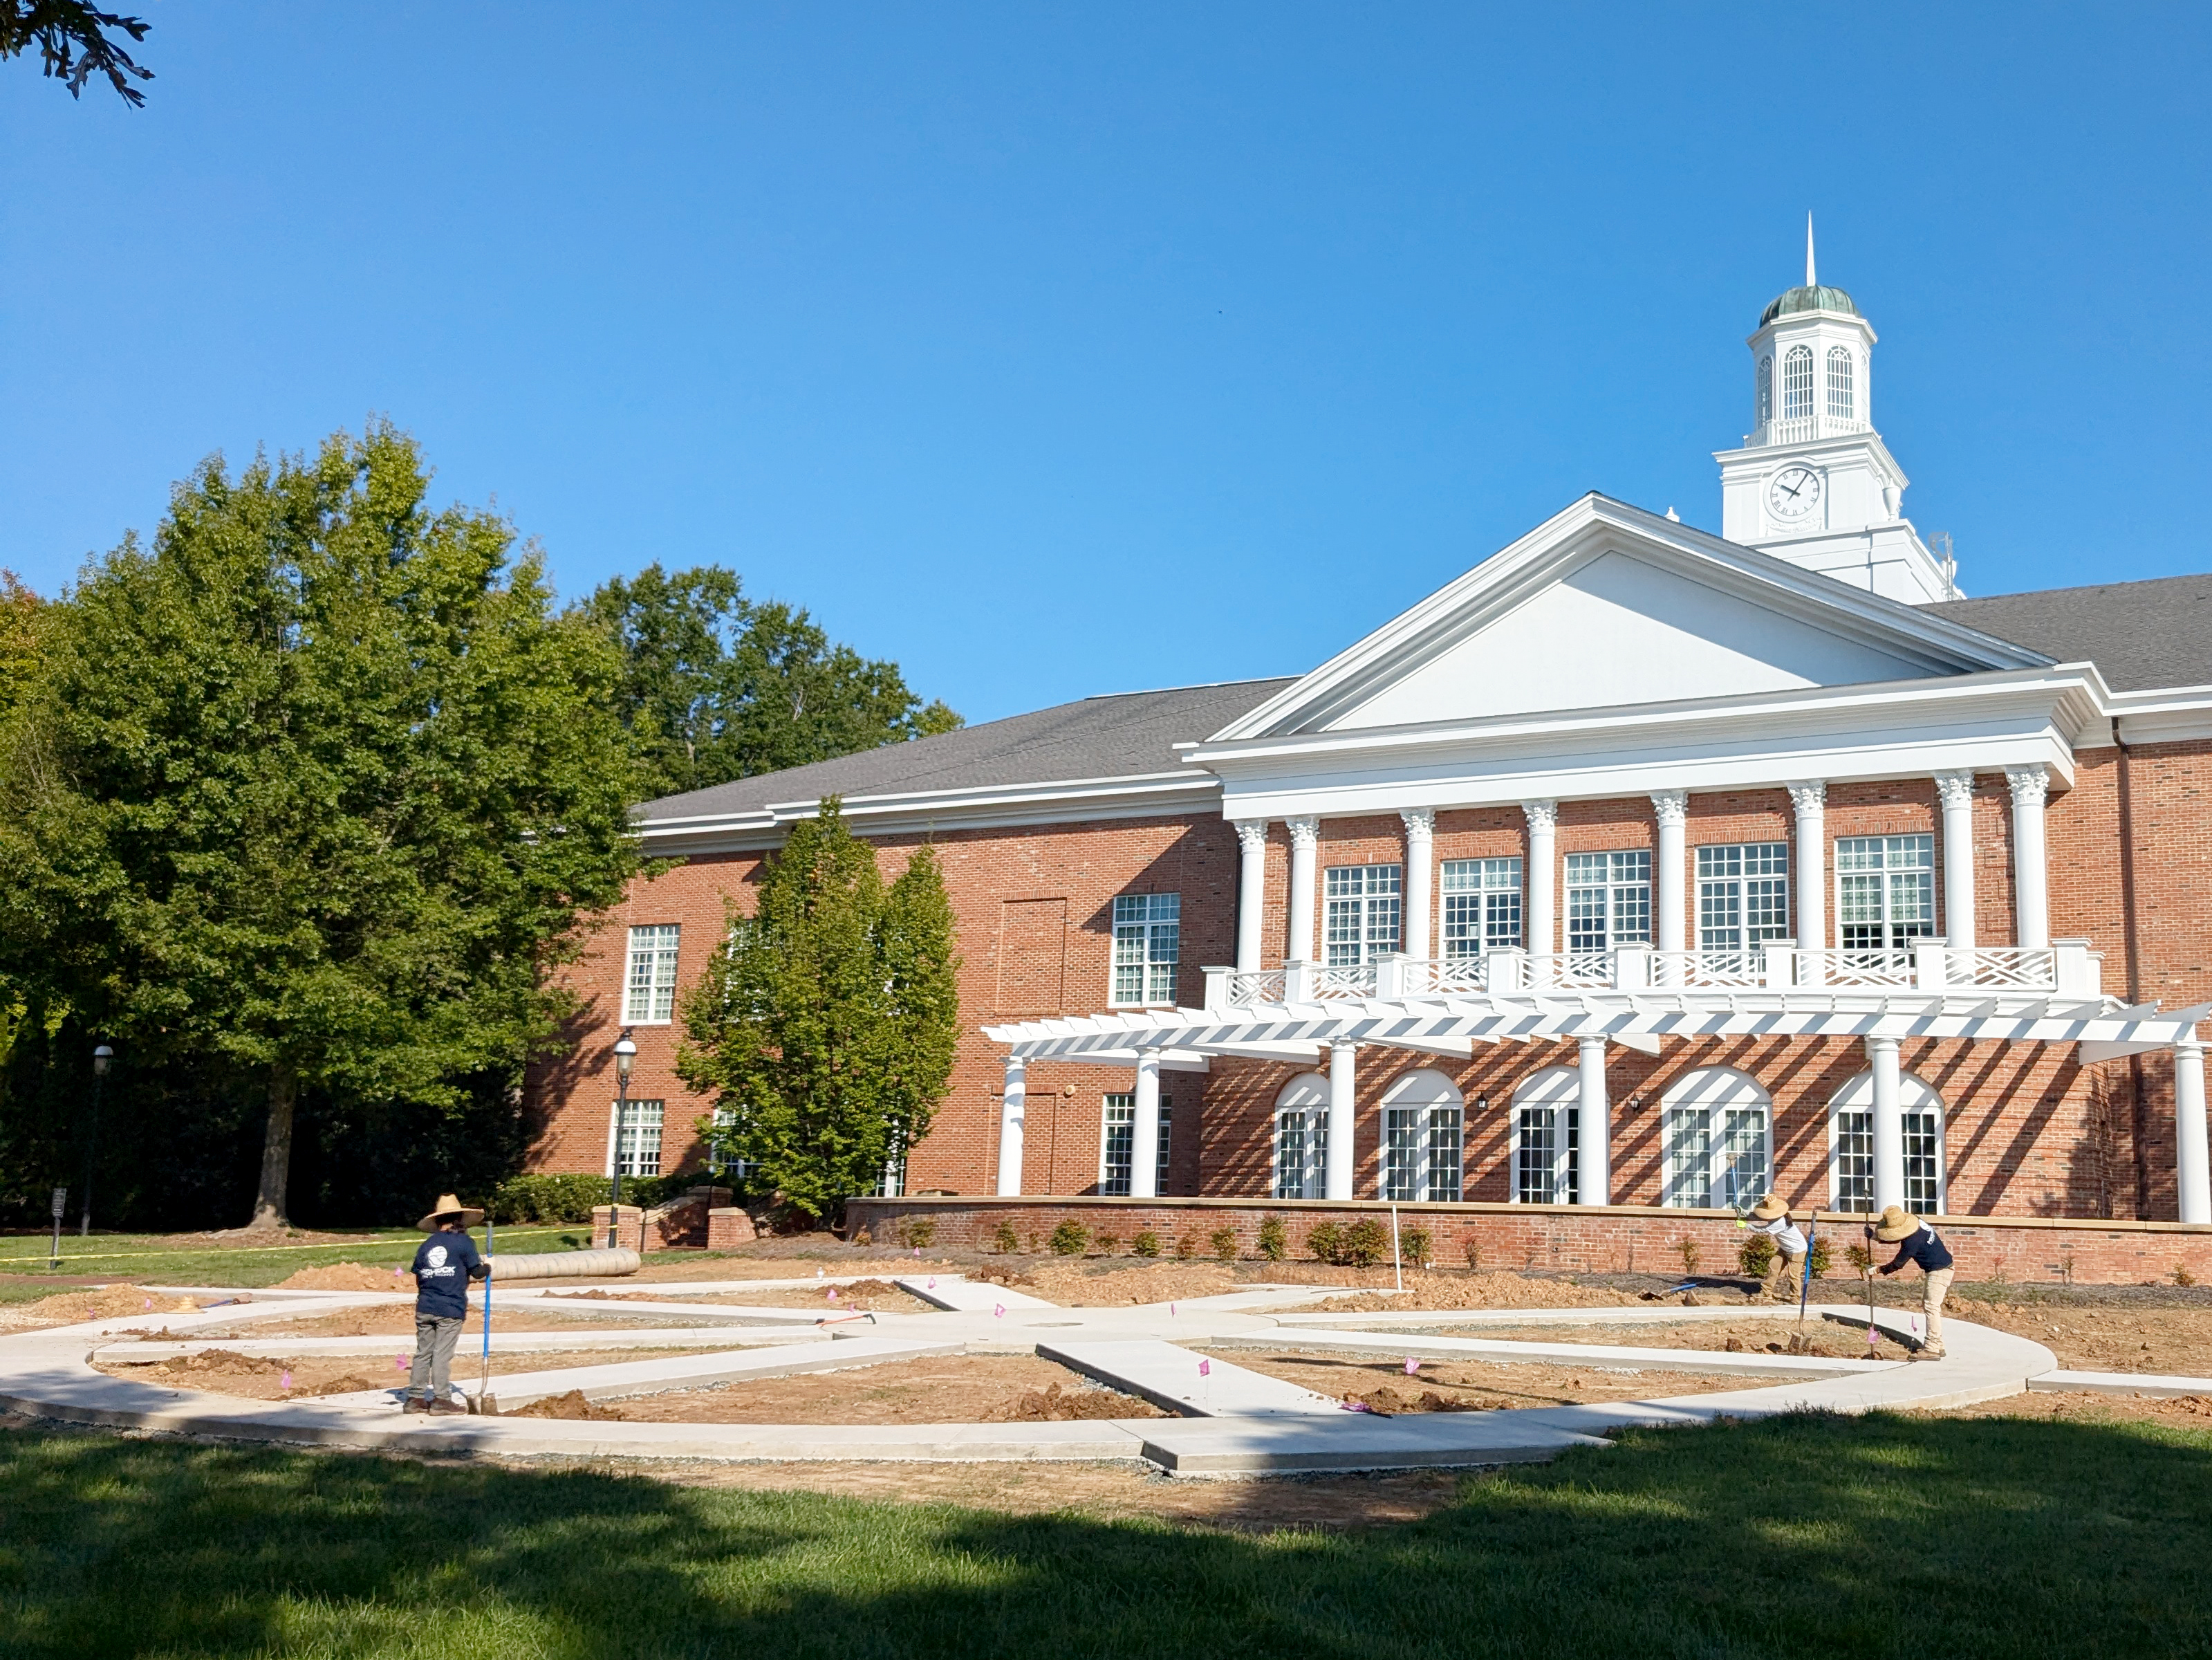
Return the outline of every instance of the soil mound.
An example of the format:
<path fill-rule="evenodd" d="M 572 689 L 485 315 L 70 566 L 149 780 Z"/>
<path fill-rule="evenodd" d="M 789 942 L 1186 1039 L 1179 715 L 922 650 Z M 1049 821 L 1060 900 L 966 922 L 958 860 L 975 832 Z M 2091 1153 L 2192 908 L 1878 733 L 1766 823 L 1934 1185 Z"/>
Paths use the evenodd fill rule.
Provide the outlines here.
<path fill-rule="evenodd" d="M 1165 1415 L 1148 1402 L 1107 1389 L 1066 1389 L 1055 1382 L 1042 1390 L 1027 1390 L 1006 1404 L 985 1414 L 982 1422 L 1036 1422 L 1113 1420 Z"/>
<path fill-rule="evenodd" d="M 351 1262 L 302 1268 L 279 1283 L 277 1288 L 373 1292 L 404 1291 L 411 1289 L 402 1270 L 374 1268 Z"/>
<path fill-rule="evenodd" d="M 591 1402 L 577 1389 L 559 1395 L 545 1397 L 499 1414 L 514 1418 L 592 1421 L 625 1421 L 625 1414 L 618 1408 Z"/>
<path fill-rule="evenodd" d="M 197 1299 L 161 1295 L 128 1285 L 116 1285 L 59 1293 L 3 1310 L 5 1325 L 16 1329 L 41 1325 L 62 1325 L 149 1312 L 191 1312 L 202 1305 Z"/>
<path fill-rule="evenodd" d="M 1097 1271 L 1067 1264 L 1039 1264 L 1030 1281 L 1039 1296 L 1066 1306 L 1109 1306 L 1165 1303 L 1229 1292 L 1238 1289 L 1234 1274 L 1228 1267 L 1176 1262 Z"/>
<path fill-rule="evenodd" d="M 1386 1384 L 1364 1394 L 1345 1395 L 1346 1404 L 1381 1416 L 1409 1414 L 1477 1411 L 1486 1409 L 1487 1403 L 1447 1397 L 1428 1389 L 1415 1395 L 1401 1392 Z"/>
<path fill-rule="evenodd" d="M 1501 1271 L 1450 1277 L 1419 1279 L 1403 1297 L 1368 1292 L 1321 1300 L 1312 1305 L 1312 1311 L 1332 1313 L 1417 1313 L 1423 1310 L 1452 1310 L 1492 1308 L 1534 1308 L 1634 1305 L 1639 1299 L 1630 1293 L 1577 1285 L 1570 1280 L 1531 1278 Z"/>
<path fill-rule="evenodd" d="M 164 1379 L 212 1376 L 228 1377 L 280 1376 L 288 1370 L 286 1363 L 276 1358 L 247 1356 L 233 1351 L 210 1349 L 160 1362 L 145 1369 L 149 1373 Z"/>

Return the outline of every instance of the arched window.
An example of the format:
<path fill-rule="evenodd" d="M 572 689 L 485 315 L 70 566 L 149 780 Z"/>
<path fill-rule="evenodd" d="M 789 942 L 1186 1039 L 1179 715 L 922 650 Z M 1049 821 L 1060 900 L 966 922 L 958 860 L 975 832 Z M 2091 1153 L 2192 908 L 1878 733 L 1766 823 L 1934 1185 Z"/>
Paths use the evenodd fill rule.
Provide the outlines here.
<path fill-rule="evenodd" d="M 1772 360 L 1770 355 L 1760 358 L 1757 364 L 1755 394 L 1758 423 L 1763 424 L 1771 420 L 1773 399 L 1772 390 Z"/>
<path fill-rule="evenodd" d="M 1793 421 L 1809 418 L 1814 413 L 1814 358 L 1809 348 L 1801 345 L 1791 348 L 1785 356 L 1784 371 L 1784 413 L 1785 420 Z"/>
<path fill-rule="evenodd" d="M 1771 1181 L 1771 1107 L 1769 1095 L 1755 1079 L 1735 1069 L 1719 1067 L 1692 1070 L 1663 1095 L 1662 1132 L 1667 1155 L 1662 1203 L 1672 1207 L 1744 1209 L 1768 1192 Z"/>
<path fill-rule="evenodd" d="M 1848 422 L 1855 419 L 1854 359 L 1848 349 L 1839 345 L 1832 349 L 1827 356 L 1827 413 L 1831 418 Z"/>
<path fill-rule="evenodd" d="M 1512 1108 L 1511 1142 L 1514 1202 L 1547 1204 L 1578 1202 L 1578 1120 L 1579 1075 L 1577 1068 L 1557 1067 L 1537 1072 L 1515 1089 Z"/>
<path fill-rule="evenodd" d="M 1459 1091 L 1444 1073 L 1426 1069 L 1408 1073 L 1390 1084 L 1382 1100 L 1383 1121 L 1382 1198 L 1403 1201 L 1456 1202 L 1462 1198 L 1463 1152 L 1463 1102 Z"/>
<path fill-rule="evenodd" d="M 1839 1089 L 1830 1103 L 1830 1188 L 1834 1209 L 1871 1213 L 1875 1207 L 1873 1132 L 1873 1079 L 1871 1071 L 1862 1071 Z M 1939 1095 L 1922 1079 L 1908 1073 L 1900 1077 L 1899 1099 L 1903 1122 L 1905 1208 L 1917 1214 L 1943 1214 L 1947 1207 L 1947 1171 L 1944 1141 L 1945 1110 Z"/>
<path fill-rule="evenodd" d="M 1322 1198 L 1325 1194 L 1328 1080 L 1319 1073 L 1304 1073 L 1290 1080 L 1278 1094 L 1275 1104 L 1274 1197 L 1284 1199 Z"/>

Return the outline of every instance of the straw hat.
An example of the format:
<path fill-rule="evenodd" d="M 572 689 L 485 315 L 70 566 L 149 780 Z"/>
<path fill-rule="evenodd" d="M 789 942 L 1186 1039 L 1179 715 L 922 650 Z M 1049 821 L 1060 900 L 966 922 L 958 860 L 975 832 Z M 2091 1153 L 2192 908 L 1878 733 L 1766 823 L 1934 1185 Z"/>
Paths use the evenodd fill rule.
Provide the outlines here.
<path fill-rule="evenodd" d="M 463 1206 L 455 1195 L 449 1192 L 441 1195 L 435 1207 L 417 1222 L 418 1230 L 426 1233 L 436 1231 L 441 1221 L 449 1217 L 459 1217 L 465 1229 L 483 1222 L 484 1213 L 482 1209 Z"/>
<path fill-rule="evenodd" d="M 1907 1213 L 1900 1206 L 1892 1205 L 1885 1208 L 1875 1224 L 1875 1237 L 1878 1241 L 1887 1243 L 1900 1243 L 1923 1226 L 1922 1219 Z"/>
<path fill-rule="evenodd" d="M 1789 1207 L 1778 1195 L 1770 1193 L 1752 1207 L 1750 1213 L 1755 1219 L 1765 1221 L 1786 1219 L 1789 1215 Z"/>

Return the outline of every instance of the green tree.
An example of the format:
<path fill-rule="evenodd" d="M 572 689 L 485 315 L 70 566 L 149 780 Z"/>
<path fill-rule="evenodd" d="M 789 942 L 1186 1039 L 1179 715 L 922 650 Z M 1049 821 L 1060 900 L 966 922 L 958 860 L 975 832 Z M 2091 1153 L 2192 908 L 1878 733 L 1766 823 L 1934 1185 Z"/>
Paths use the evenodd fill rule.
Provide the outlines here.
<path fill-rule="evenodd" d="M 518 1081 L 526 1058 L 550 1043 L 566 1006 L 545 971 L 578 947 L 585 918 L 617 899 L 636 866 L 624 740 L 611 711 L 619 662 L 598 629 L 555 615 L 538 556 L 489 514 L 425 508 L 427 477 L 413 441 L 381 423 L 356 440 L 337 434 L 313 458 L 258 459 L 234 479 L 216 457 L 177 488 L 149 551 L 133 537 L 92 566 L 45 629 L 43 665 L 7 758 L 12 811 L 0 826 L 0 969 L 37 985 L 128 1053 L 134 1067 L 247 1069 L 262 1079 L 267 1110 L 255 1224 L 284 1219 L 295 1110 L 303 1090 L 356 1103 L 411 1102 L 460 1110 L 489 1072 Z"/>
<path fill-rule="evenodd" d="M 764 875 L 751 917 L 730 910 L 728 942 L 686 1000 L 679 1073 L 694 1089 L 713 1092 L 727 1124 L 717 1132 L 792 1207 L 812 1217 L 834 1217 L 848 1197 L 873 1189 L 890 1161 L 901 1159 L 925 1133 L 949 1082 L 958 1025 L 951 915 L 934 852 L 922 846 L 886 890 L 871 845 L 852 836 L 833 797 L 813 820 L 797 825 Z"/>
<path fill-rule="evenodd" d="M 612 579 L 580 607 L 620 643 L 625 666 L 619 704 L 640 759 L 641 792 L 648 797 L 675 794 L 955 729 L 962 719 L 941 702 L 923 702 L 907 685 L 897 666 L 832 642 L 805 611 L 744 599 L 738 575 L 719 565 L 667 573 L 656 562 L 633 577 Z"/>
<path fill-rule="evenodd" d="M 121 41 L 110 38 L 109 30 L 127 36 L 133 44 L 143 42 L 151 27 L 142 19 L 102 11 L 80 0 L 0 0 L 0 59 L 18 56 L 35 45 L 40 51 L 45 76 L 63 80 L 73 97 L 80 97 L 84 83 L 95 74 L 104 76 L 128 104 L 143 106 L 144 97 L 130 81 L 151 81 L 154 73 L 135 63 Z"/>

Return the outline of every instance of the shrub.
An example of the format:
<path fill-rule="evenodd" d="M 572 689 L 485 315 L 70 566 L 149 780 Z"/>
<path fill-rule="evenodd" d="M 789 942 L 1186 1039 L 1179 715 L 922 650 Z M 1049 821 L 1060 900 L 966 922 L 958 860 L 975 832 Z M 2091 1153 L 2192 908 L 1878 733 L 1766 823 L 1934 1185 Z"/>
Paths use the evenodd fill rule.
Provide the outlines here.
<path fill-rule="evenodd" d="M 1337 1262 L 1342 1265 L 1366 1267 L 1379 1262 L 1388 1254 L 1389 1244 L 1389 1231 L 1382 1221 L 1374 1218 L 1365 1218 L 1341 1230 Z"/>
<path fill-rule="evenodd" d="M 1258 1246 L 1262 1257 L 1270 1262 L 1282 1262 L 1288 1255 L 1287 1231 L 1283 1219 L 1278 1216 L 1269 1215 L 1262 1219 L 1258 1232 Z"/>
<path fill-rule="evenodd" d="M 2196 1278 L 2191 1272 L 2185 1263 L 2177 1263 L 2173 1271 L 2173 1276 L 2176 1286 L 2185 1287 L 2192 1286 L 2197 1283 Z"/>
<path fill-rule="evenodd" d="M 1425 1268 L 1431 1264 L 1432 1250 L 1432 1239 L 1430 1231 L 1421 1226 L 1405 1230 L 1401 1237 L 1401 1251 L 1402 1259 Z"/>
<path fill-rule="evenodd" d="M 1049 1237 L 1049 1247 L 1054 1254 L 1064 1256 L 1074 1256 L 1083 1254 L 1089 1237 L 1087 1230 L 1079 1222 L 1070 1219 L 1061 1222 L 1054 1230 Z"/>
<path fill-rule="evenodd" d="M 1110 1257 L 1116 1254 L 1120 1243 L 1119 1237 L 1114 1233 L 1101 1231 L 1092 1236 L 1092 1242 L 1097 1252 L 1102 1256 Z"/>
<path fill-rule="evenodd" d="M 908 1248 L 927 1248 L 933 1244 L 936 1233 L 937 1224 L 935 1219 L 926 1217 L 900 1218 L 896 1227 L 896 1236 L 900 1245 Z"/>
<path fill-rule="evenodd" d="M 1188 1260 L 1196 1256 L 1198 1250 L 1196 1237 L 1188 1231 L 1178 1236 L 1176 1243 L 1176 1255 L 1179 1259 Z"/>
<path fill-rule="evenodd" d="M 1231 1227 L 1223 1227 L 1213 1231 L 1209 1238 L 1214 1256 L 1224 1262 L 1235 1262 L 1238 1253 L 1238 1243 L 1235 1230 Z"/>
<path fill-rule="evenodd" d="M 1464 1254 L 1470 1271 L 1480 1271 L 1481 1253 L 1480 1243 L 1474 1236 L 1469 1235 L 1463 1239 Z"/>
<path fill-rule="evenodd" d="M 1018 1250 L 1019 1242 L 1016 1231 L 1009 1221 L 1002 1219 L 997 1225 L 993 1237 L 994 1249 L 1000 1254 L 1012 1254 Z"/>
<path fill-rule="evenodd" d="M 1854 1243 L 1847 1248 L 1846 1259 L 1852 1268 L 1860 1274 L 1865 1274 L 1870 1270 L 1872 1264 L 1872 1257 L 1868 1247 L 1862 1243 Z"/>
<path fill-rule="evenodd" d="M 1763 1278 L 1770 1270 L 1779 1248 L 1772 1237 L 1763 1232 L 1753 1231 L 1746 1236 L 1739 1250 L 1739 1262 L 1741 1273 L 1755 1278 Z"/>
<path fill-rule="evenodd" d="M 1832 1264 L 1829 1242 L 1824 1238 L 1815 1238 L 1811 1244 L 1809 1254 L 1811 1274 L 1816 1279 L 1825 1277 L 1829 1274 Z"/>
<path fill-rule="evenodd" d="M 592 1207 L 611 1202 L 611 1178 L 597 1174 L 538 1174 L 514 1177 L 495 1189 L 487 1206 L 493 1222 L 501 1225 L 587 1223 Z M 624 1205 L 653 1208 L 702 1183 L 698 1171 L 662 1177 L 624 1178 L 622 1197 Z"/>
<path fill-rule="evenodd" d="M 1306 1237 L 1306 1251 L 1316 1260 L 1331 1262 L 1338 1262 L 1340 1249 L 1340 1229 L 1334 1222 L 1325 1220 L 1313 1225 Z"/>
<path fill-rule="evenodd" d="M 1696 1241 L 1686 1234 L 1677 1243 L 1677 1249 L 1682 1259 L 1686 1274 L 1693 1276 L 1698 1274 L 1700 1257 L 1700 1250 Z"/>
<path fill-rule="evenodd" d="M 1131 1254 L 1142 1258 L 1156 1258 L 1160 1255 L 1161 1243 L 1158 1232 L 1149 1228 L 1137 1231 L 1131 1242 Z"/>

